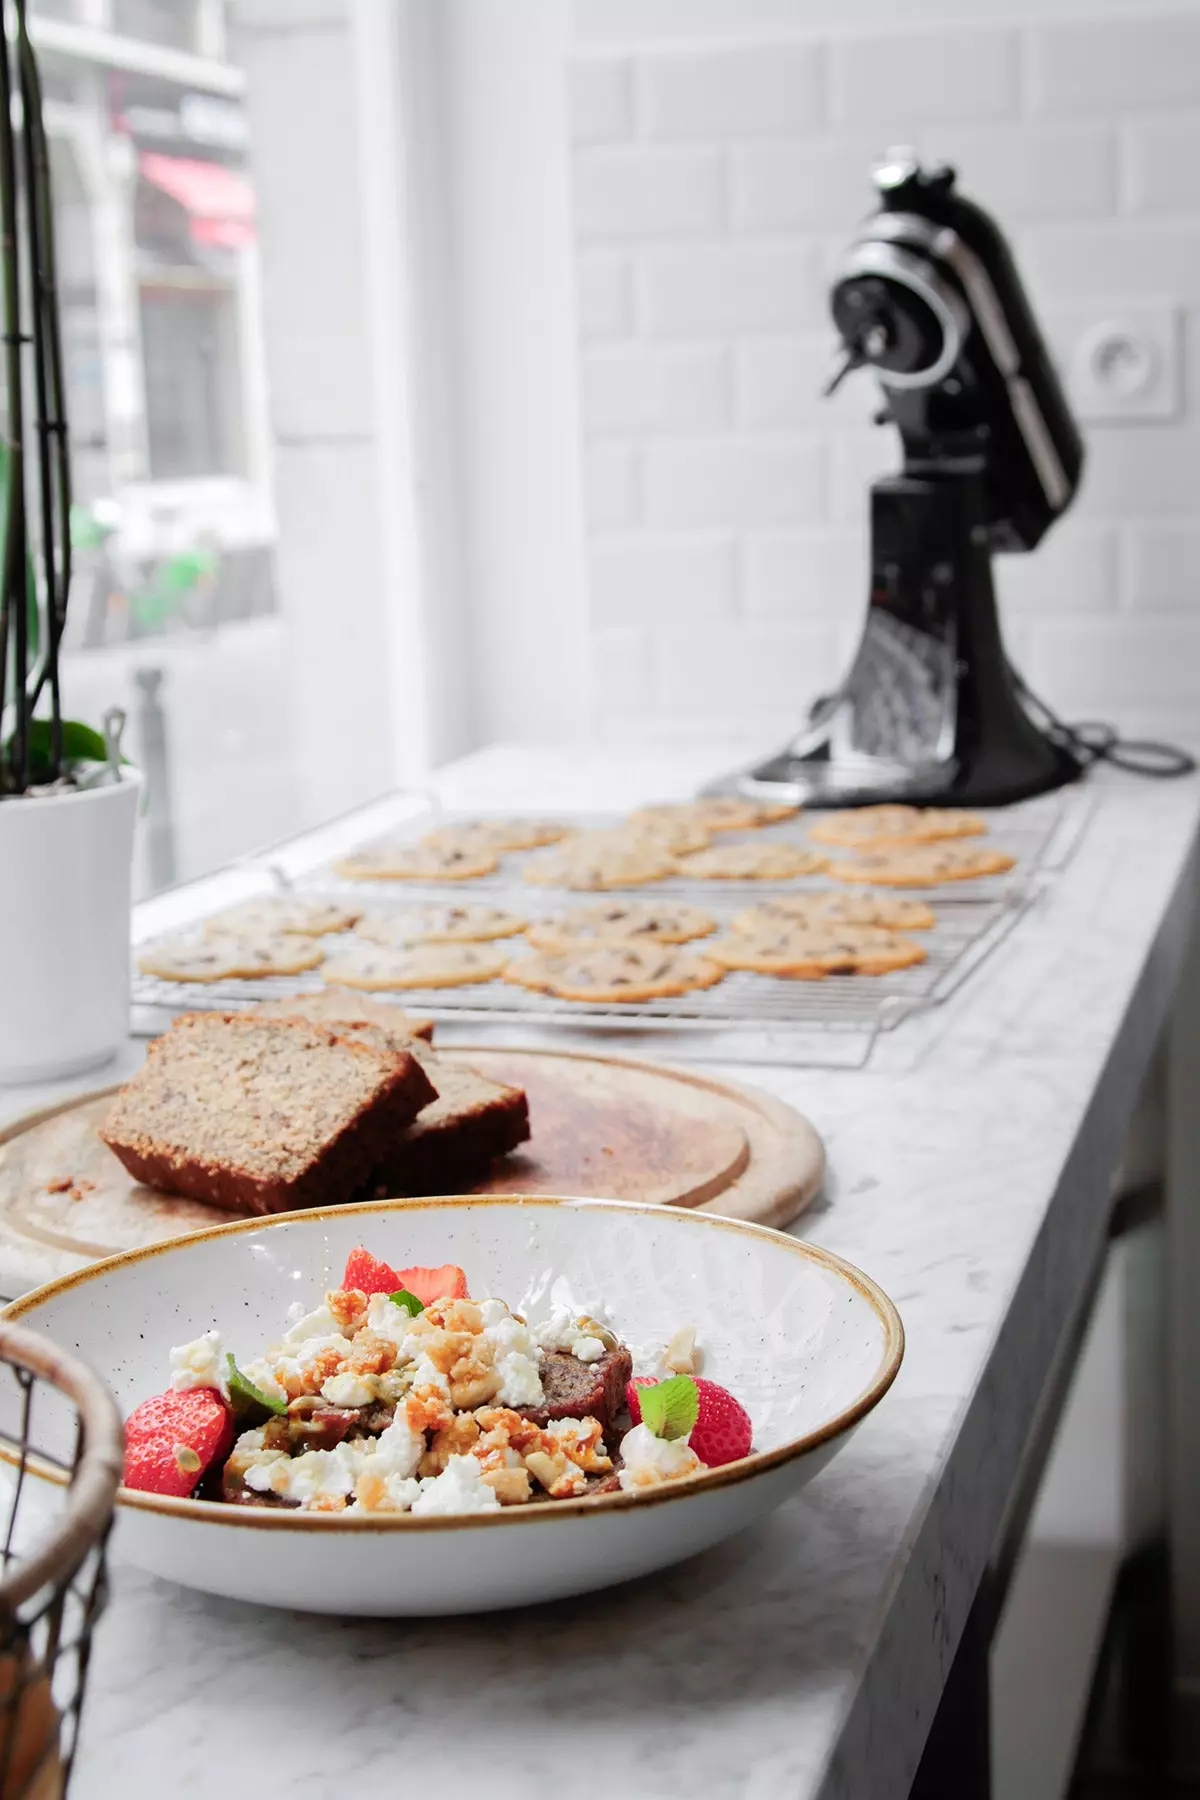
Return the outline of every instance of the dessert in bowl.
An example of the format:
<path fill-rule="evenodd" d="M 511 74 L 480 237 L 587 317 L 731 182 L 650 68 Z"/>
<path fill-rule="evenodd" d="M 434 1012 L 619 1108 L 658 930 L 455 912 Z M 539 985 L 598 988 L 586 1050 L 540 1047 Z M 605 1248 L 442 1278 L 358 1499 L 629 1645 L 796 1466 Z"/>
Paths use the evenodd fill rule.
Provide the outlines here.
<path fill-rule="evenodd" d="M 351 1205 L 229 1225 L 107 1260 L 25 1296 L 8 1313 L 82 1355 L 108 1382 L 130 1424 L 130 1480 L 118 1499 L 117 1553 L 154 1573 L 233 1598 L 341 1614 L 418 1615 L 479 1610 L 558 1598 L 647 1573 L 705 1548 L 759 1518 L 811 1480 L 887 1390 L 900 1364 L 904 1336 L 893 1305 L 868 1279 L 827 1253 L 763 1228 L 695 1212 L 622 1203 L 503 1195 Z M 65 1422 L 46 1417 L 39 1436 L 50 1452 L 66 1450 Z M 207 1409 L 212 1435 L 189 1437 L 191 1419 Z M 628 1391 L 629 1369 L 645 1386 Z"/>

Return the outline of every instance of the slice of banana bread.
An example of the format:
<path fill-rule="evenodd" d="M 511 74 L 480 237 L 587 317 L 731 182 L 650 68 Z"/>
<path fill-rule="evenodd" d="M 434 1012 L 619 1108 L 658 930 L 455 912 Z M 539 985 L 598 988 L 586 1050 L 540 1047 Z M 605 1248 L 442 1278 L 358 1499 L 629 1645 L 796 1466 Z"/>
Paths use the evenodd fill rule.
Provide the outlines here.
<path fill-rule="evenodd" d="M 120 1092 L 99 1134 L 133 1175 L 147 1185 L 235 1211 L 262 1214 L 341 1202 L 359 1189 L 418 1111 L 437 1095 L 422 1065 L 408 1048 L 394 1048 L 384 1032 L 366 1026 L 358 1035 L 301 1019 L 207 1012 L 182 1015 L 149 1049 L 145 1065 Z"/>
<path fill-rule="evenodd" d="M 494 1160 L 530 1138 L 529 1105 L 523 1089 L 494 1082 L 466 1064 L 452 1061 L 417 1043 L 412 1048 L 437 1090 L 437 1096 L 394 1141 L 377 1171 L 376 1185 L 388 1195 L 452 1194 L 483 1178 Z"/>
<path fill-rule="evenodd" d="M 410 1016 L 398 1005 L 373 999 L 352 989 L 332 985 L 317 993 L 299 993 L 289 998 L 261 1003 L 248 1010 L 259 1016 L 291 1016 L 326 1022 L 369 1022 L 395 1033 L 399 1041 L 415 1037 L 428 1041 L 432 1039 L 434 1027 L 433 1020 Z"/>
<path fill-rule="evenodd" d="M 408 1050 L 421 1062 L 438 1096 L 389 1144 L 371 1182 L 371 1193 L 382 1196 L 454 1193 L 483 1179 L 493 1161 L 530 1138 L 528 1102 L 524 1090 L 492 1081 L 465 1064 L 446 1060 L 410 1034 L 418 1024 L 394 1005 L 333 988 L 325 993 L 266 1003 L 254 1009 L 257 1016 L 311 1016 L 338 1022 L 332 1027 L 352 1036 L 359 1027 L 370 1042 L 372 1032 L 381 1032 L 395 1048 Z"/>

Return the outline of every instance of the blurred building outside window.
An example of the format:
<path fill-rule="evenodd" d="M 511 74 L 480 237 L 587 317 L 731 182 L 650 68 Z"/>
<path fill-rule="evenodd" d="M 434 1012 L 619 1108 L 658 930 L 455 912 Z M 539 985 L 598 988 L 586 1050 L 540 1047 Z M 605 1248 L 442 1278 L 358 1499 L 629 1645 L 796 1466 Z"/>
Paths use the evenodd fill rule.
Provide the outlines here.
<path fill-rule="evenodd" d="M 292 738 L 275 573 L 276 520 L 260 294 L 255 196 L 241 72 L 227 60 L 225 0 L 33 0 L 32 26 L 43 72 L 54 181 L 65 365 L 73 457 L 75 566 L 63 686 L 69 711 L 94 720 L 114 700 L 130 710 L 132 754 L 152 758 L 163 743 L 173 767 L 151 790 L 155 854 L 140 876 L 143 890 L 200 872 L 302 823 L 290 749 Z M 172 788 L 179 814 L 165 819 L 160 810 Z"/>

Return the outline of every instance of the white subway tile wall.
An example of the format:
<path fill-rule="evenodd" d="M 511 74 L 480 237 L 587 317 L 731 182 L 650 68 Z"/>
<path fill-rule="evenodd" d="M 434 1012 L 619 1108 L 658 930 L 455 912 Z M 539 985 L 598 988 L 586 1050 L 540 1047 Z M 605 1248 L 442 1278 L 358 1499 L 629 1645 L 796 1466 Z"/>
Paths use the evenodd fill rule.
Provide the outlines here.
<path fill-rule="evenodd" d="M 965 188 L 994 210 L 1009 233 L 1054 348 L 1065 359 L 1087 322 L 1149 306 L 1172 309 L 1179 322 L 1180 391 L 1157 415 L 1085 426 L 1090 462 L 1079 503 L 1034 555 L 997 560 L 1007 639 L 1033 684 L 1070 716 L 1108 715 L 1127 730 L 1200 734 L 1200 18 L 1158 15 L 1150 3 L 1138 18 L 843 33 L 741 45 L 580 52 L 572 59 L 570 93 L 581 326 L 581 382 L 596 694 L 602 734 L 688 737 L 712 730 L 782 735 L 840 678 L 865 608 L 867 486 L 899 460 L 894 432 L 870 424 L 878 397 L 869 378 L 850 379 L 832 401 L 819 395 L 835 348 L 827 314 L 827 280 L 839 248 L 871 205 L 870 162 L 892 142 L 956 163 Z"/>

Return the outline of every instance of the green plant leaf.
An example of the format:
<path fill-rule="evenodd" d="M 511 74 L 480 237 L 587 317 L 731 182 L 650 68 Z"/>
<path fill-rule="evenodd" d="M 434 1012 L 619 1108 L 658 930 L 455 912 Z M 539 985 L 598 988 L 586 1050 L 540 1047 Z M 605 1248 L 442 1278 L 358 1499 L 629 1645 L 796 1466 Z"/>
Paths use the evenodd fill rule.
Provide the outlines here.
<path fill-rule="evenodd" d="M 108 748 L 101 733 L 80 721 L 64 720 L 62 724 L 63 766 L 68 771 L 73 765 L 87 761 L 106 761 Z M 30 778 L 33 784 L 50 779 L 52 773 L 51 756 L 51 722 L 43 717 L 30 721 L 29 744 Z M 7 753 L 10 746 L 6 743 L 3 747 Z"/>
<path fill-rule="evenodd" d="M 228 1370 L 227 1378 L 230 1394 L 230 1403 L 235 1416 L 241 1417 L 261 1409 L 274 1416 L 284 1416 L 287 1411 L 287 1401 L 275 1400 L 268 1396 L 237 1367 L 234 1356 L 227 1352 L 226 1359 Z"/>
<path fill-rule="evenodd" d="M 696 1425 L 699 1413 L 699 1391 L 693 1377 L 680 1373 L 667 1380 L 639 1389 L 639 1399 L 643 1421 L 654 1435 L 667 1440 L 686 1438 Z"/>
<path fill-rule="evenodd" d="M 415 1294 L 404 1288 L 392 1292 L 389 1296 L 390 1301 L 407 1311 L 409 1315 L 415 1317 L 424 1310 L 424 1304 Z"/>
<path fill-rule="evenodd" d="M 62 720 L 62 742 L 64 762 L 69 763 L 84 761 L 104 761 L 108 758 L 106 741 L 100 732 L 80 721 Z M 51 721 L 39 718 L 30 722 L 30 754 L 49 758 L 51 742 Z"/>

